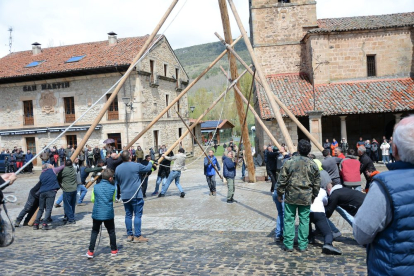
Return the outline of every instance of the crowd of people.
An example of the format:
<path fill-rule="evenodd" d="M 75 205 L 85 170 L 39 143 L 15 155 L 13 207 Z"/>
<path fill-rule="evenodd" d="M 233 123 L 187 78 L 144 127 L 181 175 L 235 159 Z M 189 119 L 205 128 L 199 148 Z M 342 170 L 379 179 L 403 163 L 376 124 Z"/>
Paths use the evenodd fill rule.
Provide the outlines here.
<path fill-rule="evenodd" d="M 276 243 L 282 243 L 285 251 L 292 252 L 294 247 L 296 213 L 299 219 L 297 248 L 299 252 L 306 252 L 309 244 L 314 244 L 316 235 L 322 235 L 324 242 L 321 253 L 339 255 L 343 252 L 333 244 L 335 239 L 343 235 L 330 219 L 335 211 L 352 227 L 356 241 L 367 248 L 367 261 L 369 273 L 377 275 L 385 271 L 391 275 L 410 275 L 414 270 L 414 242 L 409 235 L 413 229 L 414 171 L 414 115 L 401 120 L 396 126 L 392 137 L 388 141 L 384 136 L 381 146 L 375 139 L 371 141 L 362 139 L 351 149 L 344 138 L 341 143 L 325 141 L 322 161 L 311 153 L 311 143 L 306 140 L 299 140 L 296 153 L 289 153 L 286 148 L 269 145 L 264 147 L 264 158 L 271 185 L 270 190 L 278 212 L 274 236 Z M 186 165 L 186 153 L 181 147 L 175 155 L 164 146 L 160 147 L 159 154 L 163 160 L 155 162 L 155 152 L 151 149 L 148 155 L 144 156 L 140 147 L 119 152 L 96 148 L 85 147 L 84 156 L 90 160 L 84 164 L 79 156 L 72 161 L 69 154 L 74 151 L 68 146 L 59 166 L 47 159 L 43 164 L 39 182 L 30 191 L 27 202 L 14 223 L 17 228 L 26 215 L 25 225 L 39 206 L 33 229 L 48 230 L 52 211 L 57 191 L 62 188 L 66 224 L 75 224 L 75 206 L 81 202 L 87 191 L 84 185 L 89 174 L 98 179 L 92 193 L 93 210 L 92 214 L 93 224 L 87 258 L 93 258 L 96 240 L 103 222 L 110 237 L 111 255 L 116 256 L 118 252 L 115 231 L 113 203 L 117 201 L 124 203 L 127 241 L 141 243 L 149 241 L 141 234 L 141 221 L 148 184 L 148 177 L 153 171 L 158 170 L 153 196 L 165 197 L 171 182 L 175 182 L 181 198 L 186 197 L 180 182 L 180 176 Z M 226 147 L 220 164 L 212 149 L 204 159 L 204 171 L 210 196 L 216 196 L 215 174 L 222 169 L 227 189 L 227 203 L 234 203 L 236 168 L 242 163 L 242 173 L 244 177 L 245 165 L 243 146 L 238 147 L 231 141 Z M 388 171 L 379 173 L 374 165 L 379 159 L 377 153 L 380 149 Z M 16 180 L 13 174 L 2 175 L 2 182 Z"/>

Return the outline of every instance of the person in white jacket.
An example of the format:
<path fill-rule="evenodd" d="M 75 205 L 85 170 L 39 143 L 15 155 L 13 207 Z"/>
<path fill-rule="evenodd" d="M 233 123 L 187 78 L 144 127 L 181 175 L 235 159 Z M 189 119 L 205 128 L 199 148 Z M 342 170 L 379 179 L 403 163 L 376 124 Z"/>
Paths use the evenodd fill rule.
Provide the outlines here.
<path fill-rule="evenodd" d="M 341 255 L 342 251 L 332 245 L 333 239 L 332 232 L 325 214 L 325 206 L 328 202 L 328 199 L 326 189 L 328 179 L 330 179 L 329 175 L 325 170 L 320 171 L 321 177 L 321 187 L 319 191 L 318 195 L 313 202 L 310 208 L 309 239 L 309 243 L 315 244 L 314 234 L 312 232 L 312 223 L 314 223 L 317 228 L 322 234 L 324 237 L 324 244 L 322 249 L 322 253 L 328 254 Z M 328 175 L 325 177 L 321 176 L 324 174 Z"/>
<path fill-rule="evenodd" d="M 386 141 L 388 140 L 384 140 L 380 147 L 380 148 L 382 151 L 382 160 L 384 164 L 387 163 L 389 163 L 389 152 L 390 146 L 388 142 Z"/>

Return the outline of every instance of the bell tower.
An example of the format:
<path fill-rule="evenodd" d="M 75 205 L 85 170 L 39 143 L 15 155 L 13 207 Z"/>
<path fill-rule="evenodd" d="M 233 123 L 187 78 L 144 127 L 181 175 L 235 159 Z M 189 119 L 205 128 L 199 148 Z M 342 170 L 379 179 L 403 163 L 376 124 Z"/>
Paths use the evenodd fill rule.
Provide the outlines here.
<path fill-rule="evenodd" d="M 312 0 L 250 0 L 250 29 L 252 42 L 255 52 L 265 71 L 266 75 L 272 74 L 295 73 L 306 71 L 305 45 L 300 43 L 308 30 L 317 28 L 316 5 L 316 1 Z"/>

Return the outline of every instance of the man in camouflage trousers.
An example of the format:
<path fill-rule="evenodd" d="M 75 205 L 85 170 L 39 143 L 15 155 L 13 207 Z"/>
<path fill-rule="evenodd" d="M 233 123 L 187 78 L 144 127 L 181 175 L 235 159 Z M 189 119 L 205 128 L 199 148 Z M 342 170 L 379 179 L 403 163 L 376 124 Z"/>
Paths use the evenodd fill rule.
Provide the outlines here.
<path fill-rule="evenodd" d="M 284 225 L 284 239 L 285 251 L 292 252 L 295 233 L 295 224 L 296 210 L 298 210 L 299 221 L 298 238 L 299 251 L 303 252 L 307 250 L 309 230 L 309 223 L 310 207 L 314 200 L 318 195 L 321 182 L 319 170 L 315 162 L 311 159 L 307 157 L 311 149 L 311 145 L 308 141 L 301 139 L 298 144 L 298 151 L 299 155 L 294 155 L 290 160 L 286 161 L 281 170 L 277 183 L 278 202 L 282 202 L 283 196 L 285 196 Z"/>

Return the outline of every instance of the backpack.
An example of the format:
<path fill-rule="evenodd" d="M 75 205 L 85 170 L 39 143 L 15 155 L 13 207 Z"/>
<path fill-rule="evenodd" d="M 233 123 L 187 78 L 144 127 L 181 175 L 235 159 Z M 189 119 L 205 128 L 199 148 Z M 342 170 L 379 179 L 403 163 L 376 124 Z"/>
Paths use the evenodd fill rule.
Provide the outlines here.
<path fill-rule="evenodd" d="M 360 162 L 356 159 L 347 158 L 342 160 L 339 166 L 339 172 L 344 186 L 360 186 L 361 184 L 360 166 Z"/>
<path fill-rule="evenodd" d="M 372 149 L 374 152 L 378 150 L 378 146 L 377 143 L 373 143 L 372 145 Z"/>

